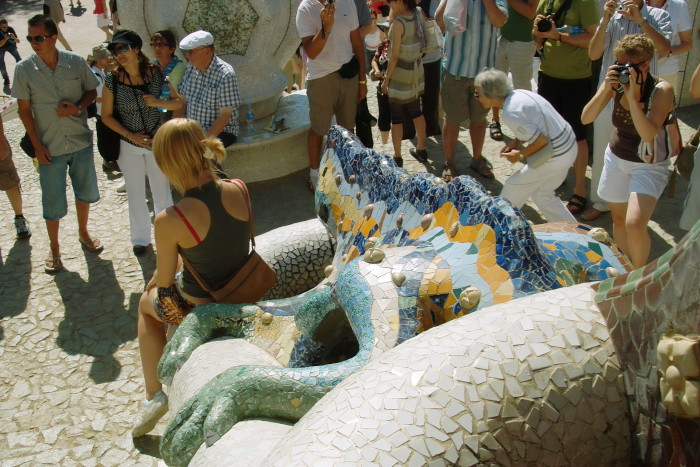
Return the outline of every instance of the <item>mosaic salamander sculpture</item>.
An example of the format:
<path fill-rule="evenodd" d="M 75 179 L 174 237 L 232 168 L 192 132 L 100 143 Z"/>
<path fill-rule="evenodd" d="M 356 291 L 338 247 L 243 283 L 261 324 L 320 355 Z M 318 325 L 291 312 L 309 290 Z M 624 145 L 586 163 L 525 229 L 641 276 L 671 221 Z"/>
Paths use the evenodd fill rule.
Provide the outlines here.
<path fill-rule="evenodd" d="M 265 301 L 249 305 L 210 304 L 198 307 L 182 324 L 166 347 L 159 369 L 159 377 L 167 384 L 196 348 L 211 339 L 214 330 L 250 341 L 276 359 L 284 367 L 246 365 L 230 368 L 214 378 L 180 408 L 163 437 L 160 450 L 168 465 L 186 464 L 204 440 L 210 445 L 242 419 L 261 417 L 298 421 L 326 392 L 388 350 L 430 328 L 483 308 L 526 296 L 626 272 L 626 262 L 604 233 L 583 225 L 560 223 L 539 225 L 535 230 L 508 201 L 492 196 L 475 180 L 464 175 L 448 183 L 429 174 L 410 175 L 385 156 L 363 148 L 354 136 L 337 126 L 330 131 L 321 166 L 321 177 L 315 199 L 319 216 L 338 243 L 332 264 L 326 268 L 326 279 L 309 292 L 287 299 Z M 351 329 L 356 348 L 333 354 L 344 329 Z"/>

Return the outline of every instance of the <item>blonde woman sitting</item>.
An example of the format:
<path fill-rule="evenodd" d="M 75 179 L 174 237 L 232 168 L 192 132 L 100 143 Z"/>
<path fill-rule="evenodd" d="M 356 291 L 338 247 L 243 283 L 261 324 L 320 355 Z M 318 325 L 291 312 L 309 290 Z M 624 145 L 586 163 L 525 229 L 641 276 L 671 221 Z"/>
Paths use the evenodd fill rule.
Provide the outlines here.
<path fill-rule="evenodd" d="M 207 292 L 202 289 L 187 268 L 182 269 L 179 255 L 185 258 L 208 286 L 214 287 L 232 276 L 249 255 L 250 229 L 246 187 L 241 181 L 223 182 L 214 174 L 213 163 L 222 161 L 225 156 L 224 147 L 218 139 L 207 137 L 197 122 L 189 119 L 173 119 L 164 124 L 154 136 L 153 149 L 157 165 L 173 186 L 183 197 L 177 204 L 159 213 L 155 219 L 155 235 L 157 267 L 141 298 L 139 306 L 138 335 L 147 399 L 140 412 L 132 433 L 135 438 L 144 435 L 153 429 L 158 421 L 167 411 L 168 400 L 157 377 L 157 367 L 166 342 L 166 325 L 178 325 L 194 306 L 214 301 Z"/>

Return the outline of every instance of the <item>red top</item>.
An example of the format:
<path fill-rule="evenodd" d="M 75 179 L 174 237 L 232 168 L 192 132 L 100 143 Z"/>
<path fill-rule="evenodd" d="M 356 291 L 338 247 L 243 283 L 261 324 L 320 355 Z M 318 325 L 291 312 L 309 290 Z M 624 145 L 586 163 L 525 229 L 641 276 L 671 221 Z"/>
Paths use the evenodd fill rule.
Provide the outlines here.
<path fill-rule="evenodd" d="M 95 10 L 92 12 L 95 14 L 103 14 L 105 11 L 104 0 L 95 0 Z"/>

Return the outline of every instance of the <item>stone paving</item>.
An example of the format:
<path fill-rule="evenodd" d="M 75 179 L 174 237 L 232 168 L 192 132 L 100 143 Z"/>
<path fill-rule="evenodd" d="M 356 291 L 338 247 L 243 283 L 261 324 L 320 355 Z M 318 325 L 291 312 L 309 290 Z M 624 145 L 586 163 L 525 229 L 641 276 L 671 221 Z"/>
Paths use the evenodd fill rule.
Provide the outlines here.
<path fill-rule="evenodd" d="M 122 176 L 103 173 L 98 155 L 95 159 L 102 199 L 91 208 L 90 229 L 106 246 L 99 256 L 81 249 L 78 239 L 74 205 L 61 223 L 62 258 L 66 269 L 53 276 L 43 273 L 43 261 L 49 250 L 45 227 L 42 221 L 38 177 L 30 159 L 18 148 L 24 129 L 17 118 L 4 123 L 22 181 L 25 218 L 29 220 L 34 235 L 28 240 L 15 240 L 12 211 L 5 195 L 0 195 L 0 378 L 0 466 L 48 464 L 73 465 L 154 465 L 158 460 L 158 443 L 165 424 L 160 424 L 153 434 L 135 441 L 130 438 L 131 425 L 144 394 L 136 336 L 138 298 L 155 267 L 155 255 L 151 248 L 144 257 L 134 257 L 129 240 L 126 197 L 115 193 Z M 258 233 L 313 217 L 313 199 L 305 187 L 305 171 L 279 179 L 250 185 Z M 662 198 L 652 220 L 652 261 L 685 235 L 677 226 L 686 187 L 684 180 L 678 180 L 676 199 Z M 104 37 L 94 25 L 94 16 L 89 11 L 79 17 L 69 16 L 61 28 L 74 49 L 84 55 Z M 41 10 L 40 0 L 8 1 L 0 5 L 0 15 L 8 18 L 20 37 L 26 36 L 26 19 Z M 494 162 L 496 179 L 483 184 L 494 193 L 499 193 L 505 179 L 519 168 L 497 158 L 500 145 L 487 139 L 485 154 Z M 404 143 L 405 168 L 410 171 L 428 170 L 438 175 L 443 162 L 441 140 L 428 139 L 430 159 L 426 167 L 408 156 L 409 142 Z M 475 175 L 468 170 L 470 144 L 467 130 L 462 130 L 458 146 L 458 168 L 462 174 Z M 689 134 L 689 125 L 699 125 L 698 106 L 681 110 L 684 136 Z M 536 209 L 528 205 L 523 211 L 533 222 L 542 222 Z M 604 216 L 590 224 L 610 229 L 610 216 Z M 572 182 L 572 175 L 560 191 L 563 199 L 569 198 Z M 370 85 L 370 108 L 376 112 L 375 91 Z M 19 50 L 23 57 L 32 53 L 24 40 Z M 13 58 L 5 56 L 11 76 L 14 68 Z M 66 196 L 74 198 L 70 186 Z M 92 9 L 92 1 L 83 3 Z"/>

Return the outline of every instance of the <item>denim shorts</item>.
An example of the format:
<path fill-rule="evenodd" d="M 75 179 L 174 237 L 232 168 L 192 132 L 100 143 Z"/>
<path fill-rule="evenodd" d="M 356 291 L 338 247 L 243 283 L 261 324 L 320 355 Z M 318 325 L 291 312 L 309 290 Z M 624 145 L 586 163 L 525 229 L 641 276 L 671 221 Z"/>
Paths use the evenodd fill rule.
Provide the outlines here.
<path fill-rule="evenodd" d="M 83 149 L 74 152 L 51 157 L 51 164 L 39 164 L 39 176 L 42 195 L 43 218 L 47 221 L 57 221 L 64 217 L 67 212 L 66 187 L 66 171 L 70 177 L 74 193 L 77 200 L 87 204 L 96 202 L 100 199 L 93 157 L 93 147 L 91 145 Z"/>

